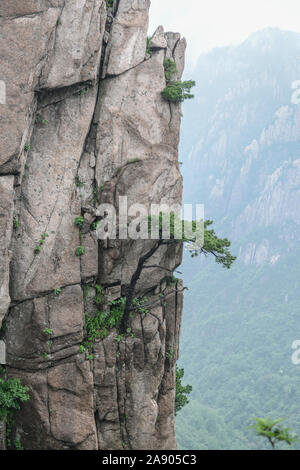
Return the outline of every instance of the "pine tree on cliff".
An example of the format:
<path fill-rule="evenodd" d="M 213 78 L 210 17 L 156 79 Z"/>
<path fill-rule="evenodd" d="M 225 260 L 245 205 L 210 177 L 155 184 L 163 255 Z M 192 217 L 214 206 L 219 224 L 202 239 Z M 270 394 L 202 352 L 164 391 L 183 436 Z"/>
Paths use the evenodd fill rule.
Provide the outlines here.
<path fill-rule="evenodd" d="M 145 264 L 157 251 L 162 246 L 186 243 L 192 257 L 195 257 L 202 254 L 206 256 L 213 255 L 217 263 L 221 265 L 228 270 L 236 259 L 230 252 L 231 242 L 226 238 L 223 239 L 218 237 L 213 229 L 207 229 L 214 223 L 210 220 L 204 221 L 204 243 L 198 246 L 196 242 L 197 238 L 196 231 L 197 225 L 196 221 L 189 222 L 180 220 L 179 222 L 172 213 L 170 216 L 170 239 L 167 240 L 163 238 L 163 214 L 159 215 L 154 222 L 159 226 L 159 237 L 155 242 L 151 249 L 140 258 L 138 262 L 137 268 L 133 274 L 128 290 L 126 298 L 126 302 L 123 316 L 121 324 L 121 332 L 125 333 L 127 329 L 131 311 L 133 310 L 132 304 L 135 294 L 135 288 L 143 270 L 148 268 L 159 267 Z M 182 239 L 175 238 L 176 228 L 178 224 L 182 225 Z M 149 233 L 153 227 L 153 218 L 149 217 Z"/>

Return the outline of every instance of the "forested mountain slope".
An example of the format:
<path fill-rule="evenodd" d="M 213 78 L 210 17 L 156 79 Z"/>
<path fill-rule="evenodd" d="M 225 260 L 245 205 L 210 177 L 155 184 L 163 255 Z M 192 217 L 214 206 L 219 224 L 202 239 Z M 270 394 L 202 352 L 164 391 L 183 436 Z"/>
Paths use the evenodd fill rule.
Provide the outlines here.
<path fill-rule="evenodd" d="M 299 309 L 300 305 L 300 263 L 299 259 L 300 217 L 300 111 L 298 90 L 300 85 L 300 35 L 275 29 L 267 29 L 251 35 L 242 45 L 217 49 L 200 57 L 194 75 L 197 85 L 195 100 L 185 104 L 180 158 L 183 162 L 184 198 L 185 203 L 205 203 L 205 217 L 214 220 L 219 233 L 232 239 L 232 252 L 238 255 L 238 260 L 230 271 L 221 270 L 211 262 L 203 260 L 200 264 L 186 257 L 184 264 L 185 283 L 189 288 L 185 300 L 181 350 L 181 364 L 185 369 L 185 380 L 193 385 L 192 402 L 177 419 L 177 432 L 180 445 L 185 448 L 217 449 L 228 448 L 262 448 L 263 442 L 247 429 L 255 416 L 285 417 L 288 423 L 300 436 L 299 393 L 300 367 L 292 364 L 292 343 L 300 337 Z"/>

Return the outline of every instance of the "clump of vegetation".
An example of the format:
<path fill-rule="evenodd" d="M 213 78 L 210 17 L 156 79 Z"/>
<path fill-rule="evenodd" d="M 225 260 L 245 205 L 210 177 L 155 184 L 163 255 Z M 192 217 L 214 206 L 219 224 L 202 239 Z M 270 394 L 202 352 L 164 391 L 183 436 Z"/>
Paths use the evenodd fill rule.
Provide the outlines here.
<path fill-rule="evenodd" d="M 15 439 L 17 440 L 14 440 L 14 445 L 16 450 L 19 451 L 24 450 L 24 449 L 19 440 Z"/>
<path fill-rule="evenodd" d="M 82 216 L 80 216 L 76 218 L 74 222 L 74 226 L 75 225 L 80 228 L 82 228 L 82 227 L 84 223 L 84 217 Z"/>
<path fill-rule="evenodd" d="M 125 302 L 123 298 L 122 298 L 109 302 L 110 312 L 97 311 L 95 315 L 90 315 L 89 313 L 85 313 L 85 319 L 86 339 L 80 347 L 79 352 L 82 353 L 87 352 L 91 355 L 96 340 L 107 337 L 109 330 L 118 326 L 122 318 Z M 94 298 L 94 302 L 97 306 L 101 306 L 105 302 L 104 289 L 101 285 L 95 284 L 93 286 L 96 292 Z M 84 285 L 84 296 L 87 297 L 91 287 L 90 285 Z"/>
<path fill-rule="evenodd" d="M 149 300 L 145 297 L 135 297 L 132 301 L 132 310 L 140 314 L 147 314 L 149 310 L 147 309 L 145 305 L 148 301 Z"/>
<path fill-rule="evenodd" d="M 53 331 L 49 328 L 45 328 L 43 331 L 45 335 L 49 336 L 53 335 Z"/>
<path fill-rule="evenodd" d="M 81 89 L 76 93 L 80 96 L 82 96 L 88 93 L 89 89 L 88 87 L 85 87 Z"/>
<path fill-rule="evenodd" d="M 87 351 L 92 354 L 94 345 L 97 340 L 106 338 L 111 330 L 115 328 L 119 332 L 115 341 L 119 343 L 124 338 L 125 334 L 134 337 L 134 335 L 131 328 L 127 328 L 124 334 L 120 333 L 119 331 L 123 316 L 126 302 L 126 297 L 123 297 L 109 302 L 109 311 L 105 312 L 100 310 L 93 316 L 86 313 L 85 317 L 86 339 L 81 346 L 79 352 L 83 353 Z M 135 298 L 132 303 L 133 307 L 133 310 L 141 314 L 145 314 L 149 311 L 143 306 L 147 302 L 147 298 Z M 104 289 L 102 286 L 96 285 L 95 284 L 96 294 L 93 301 L 98 305 L 104 303 L 105 298 L 103 293 Z"/>
<path fill-rule="evenodd" d="M 108 336 L 108 331 L 119 326 L 122 318 L 126 299 L 122 298 L 115 301 L 110 302 L 110 311 L 108 312 L 98 311 L 93 317 L 86 312 L 85 316 L 86 340 L 85 340 L 82 345 L 84 348 L 90 352 L 92 352 L 96 340 L 103 339 Z"/>
<path fill-rule="evenodd" d="M 113 0 L 106 0 L 106 4 L 107 8 L 112 8 L 113 6 Z"/>
<path fill-rule="evenodd" d="M 54 291 L 54 295 L 56 296 L 60 295 L 60 294 L 62 291 L 62 289 L 60 288 L 55 288 Z"/>
<path fill-rule="evenodd" d="M 14 212 L 13 223 L 13 229 L 16 230 L 19 228 L 20 224 L 18 215 Z"/>
<path fill-rule="evenodd" d="M 37 115 L 35 118 L 35 124 L 39 124 L 42 123 L 43 125 L 47 125 L 49 121 L 46 119 L 42 119 L 41 115 Z"/>
<path fill-rule="evenodd" d="M 45 241 L 48 236 L 48 234 L 47 233 L 43 233 L 41 236 L 41 238 L 38 243 L 34 250 L 35 255 L 36 254 L 39 254 L 43 245 L 44 245 Z"/>
<path fill-rule="evenodd" d="M 115 339 L 117 343 L 120 343 L 124 337 L 124 334 L 120 334 L 115 338 L 117 339 Z"/>
<path fill-rule="evenodd" d="M 175 285 L 179 282 L 179 279 L 175 277 L 173 276 L 175 275 L 171 275 L 166 278 L 166 282 L 168 287 L 171 287 Z"/>
<path fill-rule="evenodd" d="M 0 419 L 5 422 L 9 422 L 12 418 L 15 411 L 19 410 L 21 403 L 25 402 L 29 400 L 29 393 L 28 395 L 29 387 L 21 385 L 20 379 L 16 378 L 8 379 L 3 378 L 5 371 L 2 367 L 0 370 Z"/>
<path fill-rule="evenodd" d="M 93 189 L 92 202 L 95 206 L 99 201 L 99 194 L 101 190 L 100 188 L 99 188 L 95 185 Z"/>
<path fill-rule="evenodd" d="M 177 82 L 172 82 L 168 84 L 166 88 L 162 91 L 162 95 L 165 100 L 169 102 L 175 103 L 179 103 L 182 102 L 187 99 L 191 99 L 194 98 L 194 95 L 190 93 L 191 89 L 191 88 L 195 86 L 195 81 L 186 81 L 182 82 L 180 81 L 175 81 Z"/>
<path fill-rule="evenodd" d="M 282 428 L 279 424 L 284 420 L 282 419 L 272 420 L 268 418 L 255 418 L 256 422 L 254 425 L 249 427 L 249 429 L 254 429 L 257 435 L 262 436 L 266 438 L 270 444 L 273 450 L 274 450 L 278 442 L 284 442 L 290 445 L 294 442 L 299 441 L 295 436 L 291 434 L 291 430 L 288 428 Z"/>
<path fill-rule="evenodd" d="M 166 352 L 166 358 L 170 359 L 174 357 L 174 350 L 175 349 L 171 348 Z"/>
<path fill-rule="evenodd" d="M 98 305 L 103 303 L 104 301 L 104 296 L 103 291 L 104 293 L 104 289 L 101 285 L 95 284 L 95 286 L 96 294 L 94 298 L 94 302 Z"/>
<path fill-rule="evenodd" d="M 150 36 L 147 36 L 146 43 L 146 55 L 150 54 L 148 55 L 152 56 L 152 52 L 150 48 L 150 44 L 151 38 Z"/>
<path fill-rule="evenodd" d="M 196 85 L 195 81 L 176 81 L 175 79 L 178 72 L 177 70 L 176 63 L 171 59 L 166 59 L 164 62 L 165 76 L 167 85 L 165 89 L 162 91 L 162 95 L 165 100 L 169 102 L 176 103 L 182 102 L 187 99 L 191 99 L 195 96 L 191 93 L 191 89 Z"/>
<path fill-rule="evenodd" d="M 27 153 L 29 151 L 31 147 L 29 142 L 26 142 L 24 148 Z"/>
<path fill-rule="evenodd" d="M 188 384 L 187 386 L 182 385 L 182 379 L 184 375 L 184 369 L 179 369 L 177 365 L 176 366 L 176 383 L 175 404 L 175 417 L 179 411 L 185 406 L 189 403 L 188 395 L 192 392 L 192 386 Z"/>
<path fill-rule="evenodd" d="M 81 181 L 79 177 L 77 175 L 75 178 L 75 183 L 76 187 L 80 188 L 84 186 L 85 182 Z"/>
<path fill-rule="evenodd" d="M 115 328 L 118 333 L 115 341 L 119 342 L 123 339 L 125 335 L 130 335 L 130 337 L 134 337 L 132 330 L 128 326 L 124 333 L 120 333 L 120 328 L 126 303 L 126 297 L 122 297 L 118 299 L 108 302 L 109 311 L 104 311 L 100 308 L 105 302 L 104 288 L 100 285 L 96 284 L 88 285 L 83 285 L 84 297 L 86 300 L 92 287 L 96 290 L 93 300 L 99 309 L 93 316 L 88 313 L 85 314 L 85 319 L 86 339 L 81 346 L 79 351 L 80 353 L 89 352 L 89 353 L 93 352 L 93 348 L 96 340 L 103 339 L 108 336 L 110 330 Z M 136 298 L 132 299 L 132 310 L 130 316 L 131 319 L 134 312 L 142 314 L 147 314 L 148 310 L 146 306 L 148 299 L 145 297 Z"/>
<path fill-rule="evenodd" d="M 178 73 L 176 64 L 174 60 L 170 59 L 166 59 L 164 62 L 165 77 L 166 79 L 167 84 L 171 82 L 174 77 L 176 77 L 177 73 Z"/>
<path fill-rule="evenodd" d="M 83 255 L 84 255 L 85 251 L 85 248 L 83 246 L 79 246 L 78 248 L 77 246 L 75 253 L 77 257 L 79 257 Z"/>
<path fill-rule="evenodd" d="M 87 299 L 91 290 L 91 285 L 89 284 L 83 284 L 82 286 L 83 292 L 83 296 L 85 300 Z"/>
<path fill-rule="evenodd" d="M 92 223 L 91 226 L 91 230 L 96 231 L 98 227 L 100 222 L 98 221 L 96 221 Z"/>

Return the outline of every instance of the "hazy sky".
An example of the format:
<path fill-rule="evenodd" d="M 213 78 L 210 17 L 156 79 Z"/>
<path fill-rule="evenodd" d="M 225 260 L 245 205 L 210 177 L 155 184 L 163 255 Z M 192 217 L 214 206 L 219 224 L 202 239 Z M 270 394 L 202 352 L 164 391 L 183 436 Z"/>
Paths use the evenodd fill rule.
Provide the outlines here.
<path fill-rule="evenodd" d="M 273 27 L 300 32 L 300 0 L 294 0 L 168 0 L 151 0 L 150 21 L 150 33 L 154 31 L 158 25 L 162 24 L 166 31 L 178 31 L 188 39 L 188 61 L 190 65 L 194 62 L 200 53 L 205 52 L 215 47 L 241 42 L 253 32 L 268 27 Z"/>

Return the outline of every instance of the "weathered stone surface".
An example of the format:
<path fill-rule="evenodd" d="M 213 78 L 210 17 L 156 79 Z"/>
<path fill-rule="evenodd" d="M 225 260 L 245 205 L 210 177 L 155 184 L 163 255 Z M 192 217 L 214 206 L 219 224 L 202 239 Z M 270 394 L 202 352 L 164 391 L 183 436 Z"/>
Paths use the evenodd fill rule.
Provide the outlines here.
<path fill-rule="evenodd" d="M 127 164 L 129 169 L 130 162 L 154 159 L 153 165 L 164 165 L 168 159 L 174 165 L 177 158 L 178 146 L 178 134 L 172 124 L 173 119 L 169 104 L 162 99 L 161 92 L 165 86 L 165 81 L 163 64 L 164 58 L 163 52 L 153 53 L 153 57 L 118 77 L 105 80 L 100 91 L 99 110 L 98 108 L 99 122 L 97 132 L 97 151 L 96 176 L 99 184 L 103 184 L 114 176 L 118 170 Z M 178 107 L 171 107 L 175 114 Z M 136 178 L 136 184 L 139 184 L 139 178 Z M 140 167 L 142 165 L 135 165 L 135 169 Z M 152 175 L 148 172 L 148 177 Z"/>
<path fill-rule="evenodd" d="M 90 206 L 93 199 L 94 182 L 95 172 L 94 167 L 95 169 L 95 157 L 93 152 L 84 152 L 81 158 L 80 163 L 77 174 L 78 180 L 84 183 L 82 186 L 77 188 L 77 192 L 82 200 L 84 205 Z M 85 214 L 86 217 L 89 214 Z"/>
<path fill-rule="evenodd" d="M 158 419 L 156 425 L 156 439 L 156 449 L 176 448 L 176 440 L 175 433 L 171 433 L 169 429 L 174 429 L 175 423 L 174 410 L 174 406 L 176 382 L 176 373 L 175 368 L 176 362 L 179 356 L 179 343 L 183 305 L 183 289 L 181 281 L 172 289 L 170 288 L 165 291 L 166 299 L 165 317 L 166 323 L 166 351 L 169 353 L 165 363 L 164 376 L 162 380 L 158 400 Z M 172 295 L 170 291 L 175 290 L 175 295 Z"/>
<path fill-rule="evenodd" d="M 0 6 L 0 17 L 12 17 L 14 18 L 29 15 L 36 15 L 45 11 L 51 7 L 54 8 L 63 7 L 65 0 L 26 0 L 26 2 L 23 0 L 14 0 L 13 2 L 9 1 L 3 1 Z"/>
<path fill-rule="evenodd" d="M 62 441 L 70 443 L 74 445 L 85 442 L 89 437 L 90 449 L 96 448 L 96 430 L 94 418 L 93 393 L 93 377 L 90 369 L 90 365 L 87 361 L 81 364 L 77 363 L 72 363 L 62 364 L 50 370 L 48 374 L 49 396 L 50 417 L 51 433 L 58 441 Z"/>
<path fill-rule="evenodd" d="M 187 45 L 185 38 L 181 39 L 180 39 L 176 45 L 173 55 L 174 55 L 174 59 L 176 63 L 178 74 L 178 79 L 181 79 L 184 70 L 185 60 L 185 52 Z"/>
<path fill-rule="evenodd" d="M 31 369 L 37 368 L 40 364 L 52 359 L 54 353 L 63 349 L 68 356 L 68 349 L 82 341 L 84 321 L 83 302 L 82 290 L 80 286 L 71 286 L 63 289 L 59 295 L 52 294 L 44 297 L 37 298 L 23 302 L 12 308 L 6 322 L 7 354 L 9 358 L 9 364 L 16 366 L 22 364 Z M 50 357 L 44 358 L 45 353 Z"/>
<path fill-rule="evenodd" d="M 101 202 L 110 203 L 118 206 L 118 197 L 127 195 L 129 208 L 132 204 L 142 204 L 149 208 L 151 204 L 180 204 L 182 180 L 177 162 L 178 158 L 178 131 L 180 124 L 180 106 L 171 106 L 161 98 L 161 92 L 165 86 L 164 66 L 164 52 L 155 52 L 150 59 L 117 77 L 106 79 L 101 86 L 99 105 L 96 116 L 98 122 L 96 138 L 96 177 L 98 185 L 104 185 Z M 107 248 L 103 253 L 103 262 L 100 281 L 114 283 L 119 281 L 123 284 L 128 284 L 141 255 L 151 248 L 153 242 L 123 242 L 121 247 L 113 241 L 109 241 Z M 181 252 L 177 258 L 173 248 L 163 247 L 151 260 L 151 264 L 164 266 L 172 271 L 179 263 Z M 164 275 L 164 271 L 153 269 L 143 273 L 138 287 L 142 286 L 141 291 L 155 286 Z M 183 65 L 184 39 L 177 57 L 179 70 Z M 177 35 L 172 46 L 173 50 L 181 37 Z M 150 192 L 145 188 L 151 188 Z"/>
<path fill-rule="evenodd" d="M 13 223 L 13 211 L 14 181 L 14 176 L 0 176 L 0 237 L 0 312 L 0 329 L 3 318 L 7 311 L 10 303 L 9 288 L 9 271 L 10 253 L 9 249 L 11 238 Z"/>
<path fill-rule="evenodd" d="M 179 40 L 180 42 L 180 34 L 178 33 L 170 32 L 166 32 L 165 35 L 166 40 L 168 45 L 166 54 L 167 58 L 172 58 L 174 54 L 175 48 L 178 42 Z"/>
<path fill-rule="evenodd" d="M 45 0 L 37 2 L 14 2 L 14 5 L 6 3 L 2 8 L 3 17 L 0 21 L 2 33 L 0 39 L 0 48 L 4 60 L 0 62 L 0 77 L 6 84 L 6 104 L 0 107 L 1 138 L 0 159 L 0 174 L 20 171 L 20 163 L 17 158 L 21 153 L 26 143 L 30 138 L 33 122 L 33 116 L 36 104 L 35 91 L 44 88 L 62 87 L 77 83 L 95 79 L 97 75 L 102 47 L 102 38 L 105 30 L 106 10 L 106 4 L 104 0 L 75 0 L 71 2 L 59 1 L 50 2 Z"/>
<path fill-rule="evenodd" d="M 102 37 L 104 32 L 106 16 L 106 4 L 105 0 L 74 0 L 70 1 L 66 1 L 59 17 L 58 23 L 55 34 L 55 40 L 51 52 L 48 56 L 46 64 L 43 69 L 40 81 L 40 87 L 47 88 L 52 88 L 72 85 L 72 84 L 96 79 L 97 75 L 102 46 Z"/>
<path fill-rule="evenodd" d="M 116 366 L 117 356 L 116 335 L 112 334 L 101 343 L 98 344 L 95 350 L 94 372 L 95 394 L 95 402 L 97 417 L 98 440 L 100 449 L 118 449 L 122 448 L 122 437 L 120 427 L 119 404 L 118 387 L 116 373 Z"/>
<path fill-rule="evenodd" d="M 37 372 L 33 373 L 16 369 L 10 369 L 9 372 L 10 377 L 18 377 L 23 385 L 27 385 L 30 389 L 30 400 L 25 403 L 15 417 L 15 428 L 14 432 L 25 449 L 62 449 L 64 445 L 56 441 L 51 435 L 48 400 L 49 400 L 49 392 L 47 382 L 47 372 Z"/>
<path fill-rule="evenodd" d="M 98 240 L 95 232 L 93 233 L 89 233 L 84 236 L 83 246 L 85 250 L 84 254 L 81 258 L 81 276 L 83 282 L 87 281 L 89 278 L 97 276 L 98 272 Z"/>
<path fill-rule="evenodd" d="M 2 421 L 0 421 L 0 450 L 6 450 L 6 426 L 4 422 Z"/>
<path fill-rule="evenodd" d="M 80 215 L 80 198 L 76 197 L 75 186 L 75 176 L 84 144 L 91 120 L 95 103 L 95 88 L 91 88 L 89 92 L 81 96 L 75 95 L 63 101 L 41 109 L 39 115 L 42 122 L 35 127 L 31 143 L 31 148 L 27 160 L 27 177 L 22 186 L 22 198 L 19 202 L 20 210 L 20 229 L 14 241 L 13 247 L 12 274 L 14 280 L 12 291 L 14 299 L 20 300 L 67 285 L 80 283 L 80 259 L 75 254 L 76 248 L 80 245 L 79 236 L 79 231 L 74 224 L 75 217 Z M 49 234 L 38 255 L 33 253 L 43 233 Z"/>
<path fill-rule="evenodd" d="M 159 26 L 154 33 L 150 41 L 149 45 L 150 49 L 166 49 L 167 47 L 167 41 L 164 35 L 164 30 L 162 26 Z"/>
<path fill-rule="evenodd" d="M 0 24 L 1 30 L 0 43 L 1 57 L 3 58 L 0 62 L 0 77 L 6 84 L 6 104 L 0 106 L 0 137 L 1 141 L 0 152 L 0 173 L 10 173 L 18 171 L 20 167 L 17 158 L 30 138 L 34 109 L 35 109 L 34 91 L 37 86 L 40 75 L 52 36 L 56 28 L 56 23 L 60 12 L 60 8 L 50 8 L 37 14 L 20 16 L 8 19 L 0 18 Z"/>
<path fill-rule="evenodd" d="M 61 449 L 69 449 L 84 448 L 89 451 L 97 449 L 93 399 L 93 382 L 89 362 L 82 363 L 75 361 L 58 365 L 46 371 L 33 373 L 12 369 L 8 370 L 11 377 L 18 377 L 24 385 L 28 385 L 30 389 L 30 400 L 23 405 L 21 410 L 16 416 L 15 434 L 26 449 Z"/>
<path fill-rule="evenodd" d="M 130 448 L 137 449 L 169 449 L 176 448 L 174 429 L 175 365 L 178 353 L 182 302 L 182 288 L 179 284 L 177 288 L 164 290 L 163 299 L 159 296 L 150 298 L 154 305 L 147 315 L 135 313 L 131 325 L 135 338 L 127 338 L 125 342 L 118 345 L 113 334 L 97 345 L 95 354 L 94 369 L 94 377 L 96 389 L 96 400 L 99 447 L 103 449 L 120 449 L 120 439 Z M 167 350 L 170 354 L 166 355 Z"/>
<path fill-rule="evenodd" d="M 117 12 L 113 22 L 110 38 L 106 53 L 106 65 L 103 72 L 109 75 L 118 75 L 136 66 L 144 60 L 146 47 L 146 39 L 148 27 L 148 12 L 150 4 L 150 0 L 122 0 L 119 3 Z"/>
<path fill-rule="evenodd" d="M 4 341 L 2 340 L 0 340 L 0 363 L 1 365 L 5 365 L 6 363 L 6 346 Z"/>

